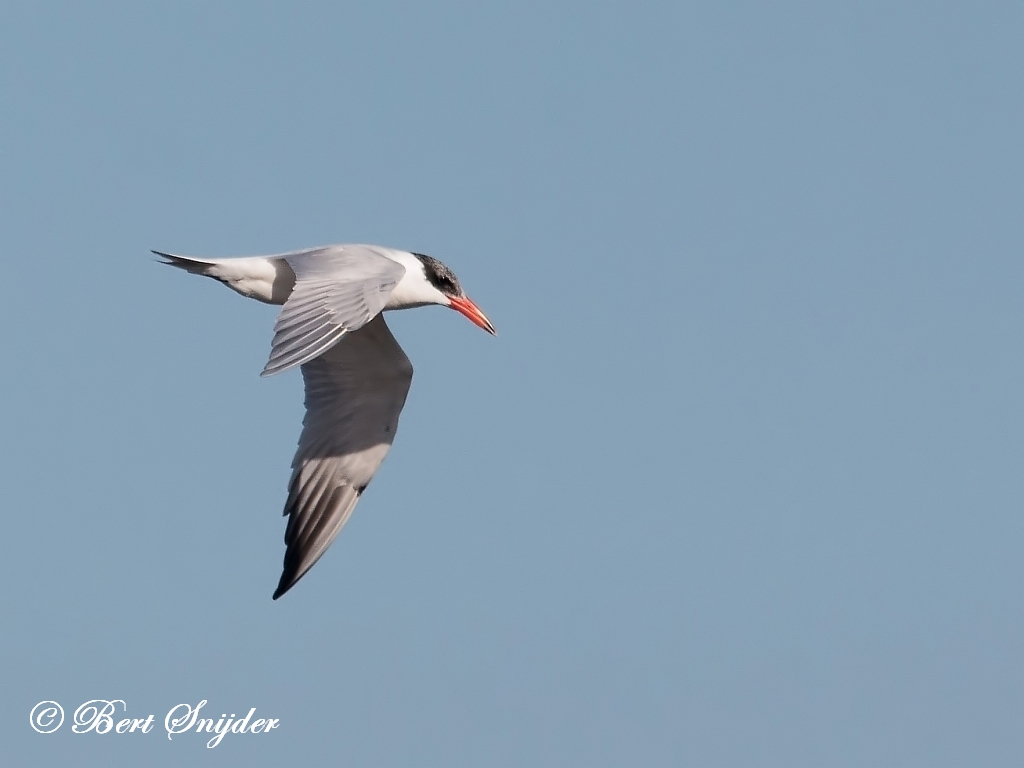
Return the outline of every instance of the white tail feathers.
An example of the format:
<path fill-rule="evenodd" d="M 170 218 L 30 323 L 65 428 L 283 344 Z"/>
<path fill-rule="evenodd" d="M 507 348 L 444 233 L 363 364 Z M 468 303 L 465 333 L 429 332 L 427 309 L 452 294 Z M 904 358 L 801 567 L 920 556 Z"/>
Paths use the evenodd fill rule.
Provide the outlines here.
<path fill-rule="evenodd" d="M 175 255 L 154 250 L 153 253 L 161 257 L 165 263 L 192 273 L 210 277 L 221 282 L 242 295 L 266 303 L 279 305 L 284 304 L 294 287 L 295 274 L 283 258 L 255 257 L 215 259 Z"/>

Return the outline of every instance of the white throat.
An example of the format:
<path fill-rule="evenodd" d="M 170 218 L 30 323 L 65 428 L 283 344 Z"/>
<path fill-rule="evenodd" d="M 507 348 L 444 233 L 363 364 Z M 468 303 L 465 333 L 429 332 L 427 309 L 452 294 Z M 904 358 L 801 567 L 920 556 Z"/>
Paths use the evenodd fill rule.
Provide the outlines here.
<path fill-rule="evenodd" d="M 422 263 L 416 256 L 409 252 L 380 248 L 374 248 L 381 254 L 403 265 L 407 271 L 392 292 L 384 308 L 386 310 L 404 309 L 433 304 L 449 307 L 450 301 L 443 293 L 427 280 Z"/>

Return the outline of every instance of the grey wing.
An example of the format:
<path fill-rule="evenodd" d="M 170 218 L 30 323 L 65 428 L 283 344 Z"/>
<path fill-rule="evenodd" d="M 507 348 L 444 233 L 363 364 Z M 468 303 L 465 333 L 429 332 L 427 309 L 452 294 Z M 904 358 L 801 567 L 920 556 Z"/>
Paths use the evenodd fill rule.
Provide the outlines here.
<path fill-rule="evenodd" d="M 350 516 L 360 496 L 380 466 L 393 441 L 412 378 L 413 368 L 379 313 L 360 329 L 349 334 L 326 352 L 302 366 L 307 411 L 293 467 L 284 514 L 289 517 L 285 535 L 286 551 L 282 576 L 273 597 L 277 599 L 293 586 L 321 557 Z"/>
<path fill-rule="evenodd" d="M 404 266 L 386 257 L 370 246 L 346 245 L 319 248 L 281 255 L 295 273 L 296 282 L 276 321 L 270 357 L 261 375 L 266 376 L 306 363 L 336 344 L 345 334 L 359 329 L 383 309 L 391 292 L 405 273 Z"/>

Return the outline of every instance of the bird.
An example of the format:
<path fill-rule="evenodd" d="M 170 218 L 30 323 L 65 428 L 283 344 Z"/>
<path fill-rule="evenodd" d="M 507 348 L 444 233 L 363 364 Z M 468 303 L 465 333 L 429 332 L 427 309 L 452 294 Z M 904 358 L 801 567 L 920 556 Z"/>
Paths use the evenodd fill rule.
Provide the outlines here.
<path fill-rule="evenodd" d="M 496 335 L 495 328 L 478 306 L 467 297 L 453 270 L 431 256 L 373 245 L 347 244 L 322 246 L 273 255 L 224 258 L 208 258 L 151 251 L 166 264 L 219 281 L 244 297 L 281 307 L 274 326 L 269 358 L 261 374 L 266 377 L 300 366 L 304 382 L 306 412 L 292 468 L 283 514 L 287 517 L 283 568 L 273 599 L 281 598 L 312 568 L 338 535 L 391 447 L 411 383 L 414 368 L 384 321 L 383 312 L 438 304 L 453 309 L 490 334 Z"/>

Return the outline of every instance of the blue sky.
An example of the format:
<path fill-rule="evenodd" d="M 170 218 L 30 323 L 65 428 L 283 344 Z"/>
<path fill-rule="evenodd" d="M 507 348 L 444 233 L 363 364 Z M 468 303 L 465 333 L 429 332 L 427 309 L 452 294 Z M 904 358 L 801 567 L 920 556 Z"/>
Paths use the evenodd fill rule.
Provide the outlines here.
<path fill-rule="evenodd" d="M 5 530 L 0 755 L 14 765 L 467 765 L 938 766 L 1017 764 L 1024 753 L 1021 613 L 1024 307 L 1021 7 L 1011 3 L 395 4 L 51 4 L 0 7 L 0 223 L 5 364 L 0 370 L 0 443 Z M 290 594 L 272 603 L 283 551 L 281 507 L 303 410 L 298 373 L 261 380 L 275 311 L 154 263 L 149 248 L 204 255 L 269 253 L 332 242 L 368 242 L 429 253 L 447 262 L 500 331 L 496 339 L 436 307 L 387 317 L 417 371 L 394 449 L 333 548 Z M 156 715 L 156 733 L 37 735 L 26 723 L 32 705 L 47 698 L 72 710 L 89 699 L 124 699 L 130 716 Z M 212 709 L 281 719 L 267 736 L 234 736 L 210 751 L 194 733 L 168 741 L 159 724 L 171 706 L 206 699 Z"/>

